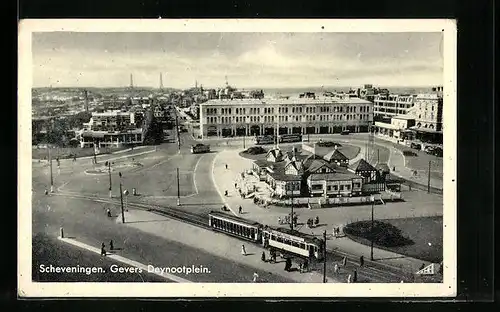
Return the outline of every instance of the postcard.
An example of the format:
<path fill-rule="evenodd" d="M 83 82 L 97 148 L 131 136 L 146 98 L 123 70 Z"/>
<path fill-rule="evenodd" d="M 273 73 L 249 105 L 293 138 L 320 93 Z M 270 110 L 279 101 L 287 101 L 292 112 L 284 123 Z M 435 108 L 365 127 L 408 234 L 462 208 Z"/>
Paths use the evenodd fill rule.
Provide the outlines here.
<path fill-rule="evenodd" d="M 104 20 L 26 19 L 19 22 L 18 141 L 18 285 L 20 297 L 159 297 L 171 298 L 250 297 L 296 298 L 301 297 L 448 297 L 457 294 L 456 188 L 456 46 L 457 32 L 455 20 L 334 20 L 308 19 Z"/>

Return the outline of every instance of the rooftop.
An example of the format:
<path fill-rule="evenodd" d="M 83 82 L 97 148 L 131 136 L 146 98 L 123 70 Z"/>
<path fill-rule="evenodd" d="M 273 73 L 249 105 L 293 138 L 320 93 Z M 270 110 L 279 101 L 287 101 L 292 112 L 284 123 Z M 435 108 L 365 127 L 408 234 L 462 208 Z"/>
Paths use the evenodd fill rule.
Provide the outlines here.
<path fill-rule="evenodd" d="M 372 104 L 372 102 L 358 98 L 344 98 L 340 99 L 336 98 L 327 97 L 323 98 L 318 98 L 314 99 L 310 98 L 293 98 L 271 99 L 247 99 L 249 98 L 241 99 L 220 99 L 210 100 L 206 102 L 200 105 L 207 106 L 224 105 L 228 106 L 251 105 L 293 105 L 316 104 Z"/>

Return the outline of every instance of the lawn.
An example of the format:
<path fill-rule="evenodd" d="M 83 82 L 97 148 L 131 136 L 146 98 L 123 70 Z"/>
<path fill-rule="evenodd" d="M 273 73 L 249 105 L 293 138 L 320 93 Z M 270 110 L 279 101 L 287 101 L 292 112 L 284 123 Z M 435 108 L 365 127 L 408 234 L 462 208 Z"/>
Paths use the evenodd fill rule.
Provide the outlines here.
<path fill-rule="evenodd" d="M 438 263 L 442 260 L 443 254 L 443 228 L 442 217 L 423 217 L 419 218 L 411 218 L 384 220 L 379 220 L 392 225 L 401 230 L 402 236 L 409 238 L 413 243 L 408 245 L 393 247 L 386 247 L 375 245 L 377 248 L 389 250 L 396 253 L 427 261 Z M 358 242 L 366 245 L 370 245 L 370 240 L 358 237 L 350 236 L 350 238 Z"/>

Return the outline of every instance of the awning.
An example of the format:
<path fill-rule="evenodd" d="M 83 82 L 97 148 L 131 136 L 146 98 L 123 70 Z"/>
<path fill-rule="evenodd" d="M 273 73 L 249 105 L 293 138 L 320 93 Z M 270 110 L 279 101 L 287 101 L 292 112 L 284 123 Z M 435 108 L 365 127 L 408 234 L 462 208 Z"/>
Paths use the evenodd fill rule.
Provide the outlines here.
<path fill-rule="evenodd" d="M 438 134 L 442 134 L 442 132 L 441 131 L 437 131 L 434 129 L 420 127 L 414 126 L 409 129 L 419 132 L 432 133 Z"/>

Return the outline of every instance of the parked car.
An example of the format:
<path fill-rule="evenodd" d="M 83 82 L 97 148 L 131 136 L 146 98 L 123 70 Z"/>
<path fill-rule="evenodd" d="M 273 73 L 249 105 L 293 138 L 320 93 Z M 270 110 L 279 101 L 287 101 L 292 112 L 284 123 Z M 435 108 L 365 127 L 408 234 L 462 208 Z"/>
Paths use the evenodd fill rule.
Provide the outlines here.
<path fill-rule="evenodd" d="M 415 143 L 411 143 L 411 148 L 419 150 L 423 149 L 422 148 L 421 144 Z"/>
<path fill-rule="evenodd" d="M 349 135 L 350 133 L 350 131 L 349 130 L 345 130 L 341 132 L 341 135 Z"/>

